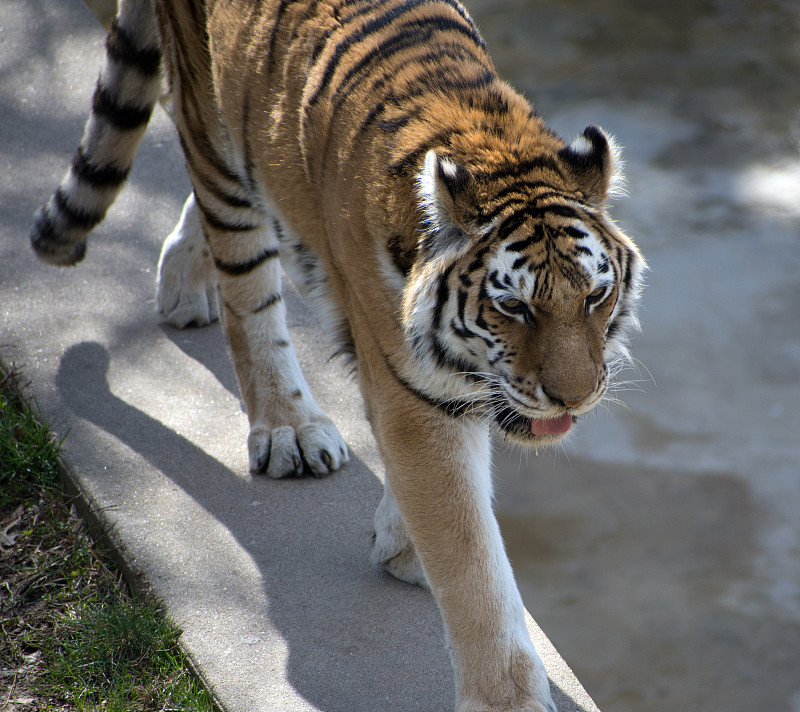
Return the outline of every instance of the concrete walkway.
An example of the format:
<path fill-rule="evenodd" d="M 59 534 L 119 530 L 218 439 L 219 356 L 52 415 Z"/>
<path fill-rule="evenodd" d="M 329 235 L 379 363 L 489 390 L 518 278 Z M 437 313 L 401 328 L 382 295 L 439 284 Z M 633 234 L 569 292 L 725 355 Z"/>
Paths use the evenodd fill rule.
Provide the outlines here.
<path fill-rule="evenodd" d="M 154 304 L 155 266 L 162 238 L 170 231 L 189 189 L 173 128 L 161 111 L 152 123 L 127 188 L 91 241 L 87 260 L 75 269 L 58 270 L 36 262 L 26 239 L 33 212 L 56 186 L 79 139 L 103 53 L 101 27 L 80 0 L 3 0 L 0 13 L 0 357 L 23 368 L 44 416 L 65 439 L 63 454 L 84 497 L 119 546 L 129 570 L 161 600 L 184 631 L 182 642 L 222 707 L 230 712 L 403 712 L 453 709 L 453 683 L 437 610 L 428 592 L 396 582 L 368 563 L 373 511 L 381 495 L 381 465 L 362 413 L 356 386 L 328 356 L 330 351 L 312 317 L 292 294 L 287 297 L 294 340 L 317 400 L 332 415 L 352 449 L 352 464 L 327 480 L 274 481 L 248 475 L 245 448 L 247 427 L 219 327 L 179 332 L 160 323 Z M 597 710 L 532 620 L 529 627 L 545 660 L 560 712 Z"/>

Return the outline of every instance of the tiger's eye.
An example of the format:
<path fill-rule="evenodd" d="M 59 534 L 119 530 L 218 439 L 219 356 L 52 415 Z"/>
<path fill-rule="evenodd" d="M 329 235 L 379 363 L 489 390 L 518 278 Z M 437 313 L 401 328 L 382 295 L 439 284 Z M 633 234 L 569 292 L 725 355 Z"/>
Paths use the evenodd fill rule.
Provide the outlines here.
<path fill-rule="evenodd" d="M 503 308 L 509 311 L 514 312 L 521 310 L 523 306 L 522 302 L 517 299 L 509 298 L 501 300 L 501 304 Z"/>
<path fill-rule="evenodd" d="M 521 300 L 509 297 L 498 300 L 498 303 L 501 309 L 508 314 L 519 314 L 525 316 L 527 319 L 530 315 L 530 310 L 527 304 Z"/>
<path fill-rule="evenodd" d="M 606 286 L 601 286 L 603 287 L 598 287 L 588 294 L 585 300 L 585 311 L 588 317 L 591 306 L 598 303 L 602 301 L 603 298 L 606 293 Z"/>

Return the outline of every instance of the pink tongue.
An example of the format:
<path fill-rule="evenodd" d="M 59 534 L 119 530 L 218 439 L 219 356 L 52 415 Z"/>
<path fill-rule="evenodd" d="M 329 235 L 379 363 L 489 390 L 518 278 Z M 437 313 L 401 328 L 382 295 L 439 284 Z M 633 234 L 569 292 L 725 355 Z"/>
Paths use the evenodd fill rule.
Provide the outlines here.
<path fill-rule="evenodd" d="M 532 419 L 531 424 L 531 433 L 538 436 L 550 434 L 561 434 L 565 433 L 570 429 L 572 422 L 572 416 L 567 413 L 557 418 L 544 420 L 540 419 Z"/>

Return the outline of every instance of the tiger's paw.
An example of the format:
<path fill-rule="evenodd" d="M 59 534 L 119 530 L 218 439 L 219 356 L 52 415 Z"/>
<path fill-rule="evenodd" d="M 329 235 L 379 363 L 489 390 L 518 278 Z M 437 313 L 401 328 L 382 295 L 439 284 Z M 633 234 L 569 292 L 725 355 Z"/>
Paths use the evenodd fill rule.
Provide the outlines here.
<path fill-rule="evenodd" d="M 385 489 L 384 496 L 375 513 L 375 530 L 370 558 L 373 564 L 382 566 L 392 576 L 407 583 L 425 588 L 430 588 L 424 569 L 414 546 L 409 537 L 393 496 Z"/>
<path fill-rule="evenodd" d="M 265 473 L 270 478 L 278 479 L 306 474 L 316 477 L 327 476 L 349 461 L 349 456 L 347 446 L 333 423 L 329 420 L 307 423 L 296 428 L 289 426 L 282 426 L 272 429 L 262 425 L 256 425 L 251 429 L 248 439 L 249 465 L 251 472 L 255 474 Z"/>
<path fill-rule="evenodd" d="M 180 329 L 190 325 L 205 326 L 219 319 L 217 296 L 217 274 L 210 252 L 203 236 L 198 210 L 192 194 L 185 203 L 181 217 L 174 229 L 164 242 L 158 264 L 157 285 L 157 307 L 167 322 Z"/>
<path fill-rule="evenodd" d="M 376 534 L 376 541 L 373 546 L 372 555 L 373 562 L 382 566 L 392 576 L 407 583 L 428 589 L 429 585 L 425 573 L 415 549 L 411 543 L 388 559 L 382 557 L 377 541 L 378 538 Z"/>

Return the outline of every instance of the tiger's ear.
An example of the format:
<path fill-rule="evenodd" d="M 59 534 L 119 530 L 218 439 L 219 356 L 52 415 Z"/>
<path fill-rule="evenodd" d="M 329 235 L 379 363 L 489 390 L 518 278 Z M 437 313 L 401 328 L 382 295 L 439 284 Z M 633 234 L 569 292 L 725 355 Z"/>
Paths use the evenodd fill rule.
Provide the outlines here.
<path fill-rule="evenodd" d="M 467 198 L 468 188 L 473 178 L 466 168 L 446 158 L 442 158 L 433 150 L 429 150 L 426 155 L 424 166 L 417 176 L 417 191 L 420 209 L 423 215 L 426 229 L 423 246 L 438 251 L 461 245 L 467 240 L 463 223 L 460 217 L 463 201 Z"/>
<path fill-rule="evenodd" d="M 570 144 L 559 151 L 559 158 L 587 202 L 598 207 L 603 207 L 607 198 L 620 191 L 624 180 L 622 175 L 620 150 L 609 136 L 598 126 L 590 126 Z"/>

